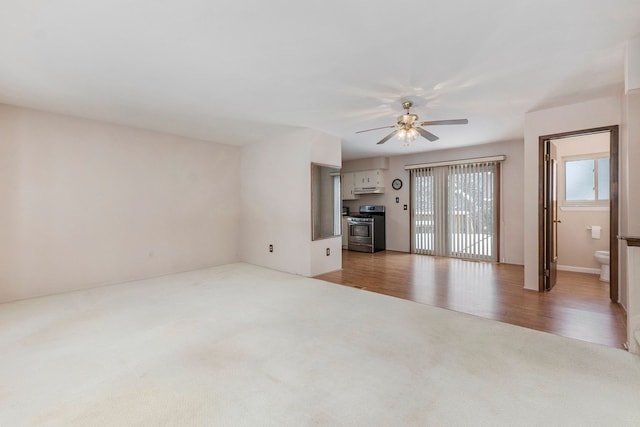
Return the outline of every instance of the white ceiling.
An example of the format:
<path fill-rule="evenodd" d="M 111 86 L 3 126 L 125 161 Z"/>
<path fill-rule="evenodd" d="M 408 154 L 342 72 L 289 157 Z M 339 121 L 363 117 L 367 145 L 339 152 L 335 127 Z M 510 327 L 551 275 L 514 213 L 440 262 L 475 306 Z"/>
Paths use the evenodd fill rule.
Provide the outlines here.
<path fill-rule="evenodd" d="M 211 0 L 2 0 L 0 19 L 0 102 L 174 133 L 229 144 L 254 143 L 294 125 L 318 129 L 342 138 L 344 159 L 423 151 L 522 138 L 524 113 L 547 106 L 622 93 L 625 41 L 640 34 L 640 0 L 328 0 L 313 2 L 286 0 L 239 0 L 234 2 Z M 354 131 L 394 124 L 404 99 L 411 99 L 421 120 L 469 118 L 469 125 L 430 127 L 441 139 L 433 144 L 420 138 L 407 149 L 394 139 L 380 146 L 375 143 L 389 132 L 382 130 L 356 135 Z"/>

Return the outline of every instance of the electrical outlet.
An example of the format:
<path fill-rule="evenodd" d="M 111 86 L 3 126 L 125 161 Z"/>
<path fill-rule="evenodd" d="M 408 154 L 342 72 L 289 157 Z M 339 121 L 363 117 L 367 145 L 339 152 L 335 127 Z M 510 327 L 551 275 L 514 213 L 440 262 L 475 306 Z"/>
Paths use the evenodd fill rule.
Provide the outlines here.
<path fill-rule="evenodd" d="M 269 252 L 272 253 L 273 251 L 273 244 L 270 244 L 269 247 Z"/>
<path fill-rule="evenodd" d="M 403 210 L 407 210 L 408 209 L 408 205 L 404 204 L 403 206 Z"/>
<path fill-rule="evenodd" d="M 330 248 L 326 248 L 326 256 L 330 256 Z"/>

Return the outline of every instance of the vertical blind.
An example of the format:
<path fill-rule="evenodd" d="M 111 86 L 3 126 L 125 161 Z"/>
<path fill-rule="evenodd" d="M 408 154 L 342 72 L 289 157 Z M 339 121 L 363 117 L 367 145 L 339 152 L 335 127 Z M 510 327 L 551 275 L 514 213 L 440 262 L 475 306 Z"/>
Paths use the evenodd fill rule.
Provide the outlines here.
<path fill-rule="evenodd" d="M 414 253 L 436 255 L 478 260 L 497 261 L 498 191 L 498 162 L 473 163 L 411 169 L 412 199 L 412 249 Z"/>
<path fill-rule="evenodd" d="M 333 175 L 333 202 L 334 236 L 338 236 L 342 234 L 341 226 L 342 224 L 341 206 L 342 202 L 341 197 L 341 178 L 339 174 L 335 174 L 337 175 Z"/>

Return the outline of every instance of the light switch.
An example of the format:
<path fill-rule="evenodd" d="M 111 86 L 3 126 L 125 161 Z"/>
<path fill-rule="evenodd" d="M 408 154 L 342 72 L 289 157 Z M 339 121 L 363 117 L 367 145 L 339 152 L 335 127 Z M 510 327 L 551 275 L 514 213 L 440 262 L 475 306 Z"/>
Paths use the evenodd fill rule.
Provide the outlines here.
<path fill-rule="evenodd" d="M 408 207 L 405 203 L 403 206 L 403 210 L 407 210 L 408 208 Z"/>

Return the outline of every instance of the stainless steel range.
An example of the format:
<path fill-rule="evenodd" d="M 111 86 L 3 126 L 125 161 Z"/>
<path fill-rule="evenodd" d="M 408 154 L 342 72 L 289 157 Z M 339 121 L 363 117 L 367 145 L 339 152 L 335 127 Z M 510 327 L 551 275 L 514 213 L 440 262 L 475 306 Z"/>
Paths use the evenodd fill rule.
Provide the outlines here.
<path fill-rule="evenodd" d="M 386 246 L 385 237 L 385 207 L 378 205 L 367 205 L 359 207 L 360 215 L 354 215 L 347 218 L 348 228 L 348 249 L 354 251 L 369 252 L 373 253 L 378 251 L 385 250 Z"/>

